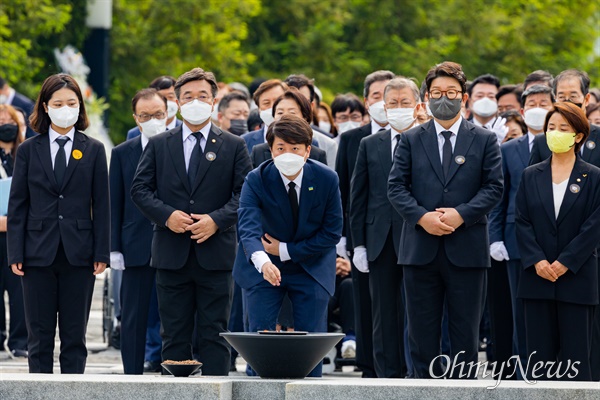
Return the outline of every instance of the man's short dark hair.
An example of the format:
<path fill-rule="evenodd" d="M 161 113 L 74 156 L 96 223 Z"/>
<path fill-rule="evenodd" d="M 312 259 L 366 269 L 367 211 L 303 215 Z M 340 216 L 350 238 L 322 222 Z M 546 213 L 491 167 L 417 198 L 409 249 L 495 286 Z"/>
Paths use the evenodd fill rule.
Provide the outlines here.
<path fill-rule="evenodd" d="M 6 80 L 2 77 L 0 75 L 0 89 L 1 89 L 7 84 Z"/>
<path fill-rule="evenodd" d="M 589 91 L 590 83 L 590 79 L 588 75 L 585 71 L 581 71 L 576 69 L 570 69 L 563 71 L 554 79 L 553 88 L 554 95 L 556 96 L 558 83 L 563 80 L 568 79 L 579 79 L 581 92 L 585 97 Z"/>
<path fill-rule="evenodd" d="M 363 117 L 366 113 L 366 110 L 363 104 L 360 100 L 355 94 L 351 93 L 347 93 L 345 94 L 341 94 L 336 96 L 331 104 L 331 109 L 333 117 L 335 118 L 336 114 L 340 112 L 344 112 L 350 108 L 350 113 L 355 111 L 359 111 Z"/>
<path fill-rule="evenodd" d="M 278 79 L 271 79 L 261 83 L 259 87 L 254 91 L 253 98 L 254 101 L 257 106 L 259 105 L 259 100 L 263 93 L 274 88 L 278 86 L 282 88 L 284 92 L 288 89 L 288 85 L 280 80 Z"/>
<path fill-rule="evenodd" d="M 280 119 L 270 124 L 266 135 L 266 139 L 270 149 L 271 147 L 272 149 L 275 138 L 279 138 L 286 142 L 292 144 L 304 144 L 309 147 L 312 143 L 313 132 L 308 122 L 298 116 L 292 115 L 283 115 Z"/>
<path fill-rule="evenodd" d="M 263 122 L 260 116 L 258 109 L 255 109 L 250 111 L 247 123 L 248 124 L 248 128 L 251 132 L 258 129 L 262 126 Z"/>
<path fill-rule="evenodd" d="M 161 76 L 156 78 L 150 83 L 149 87 L 158 90 L 156 91 L 161 90 L 168 89 L 175 86 L 176 81 L 174 77 L 170 76 Z"/>
<path fill-rule="evenodd" d="M 284 82 L 290 87 L 294 87 L 300 90 L 300 89 L 304 87 L 308 87 L 310 94 L 310 102 L 314 101 L 315 97 L 314 80 L 310 79 L 301 73 L 297 75 L 291 75 L 286 78 Z"/>
<path fill-rule="evenodd" d="M 234 91 L 232 92 L 227 94 L 221 98 L 220 102 L 218 104 L 218 111 L 222 113 L 226 111 L 229 107 L 231 102 L 236 100 L 243 101 L 247 103 L 249 102 L 249 100 L 247 96 L 243 93 L 239 91 Z"/>
<path fill-rule="evenodd" d="M 528 96 L 535 94 L 547 94 L 551 97 L 551 102 L 554 103 L 555 99 L 554 94 L 551 88 L 546 85 L 538 84 L 532 86 L 523 92 L 521 99 L 521 106 L 523 109 L 525 104 Z"/>
<path fill-rule="evenodd" d="M 500 87 L 500 80 L 495 76 L 491 74 L 486 74 L 478 76 L 474 79 L 468 87 L 467 92 L 470 98 L 474 87 L 479 84 L 489 84 L 494 85 L 498 90 Z"/>
<path fill-rule="evenodd" d="M 520 101 L 522 94 L 523 90 L 521 85 L 517 85 L 511 84 L 509 85 L 504 85 L 500 87 L 498 92 L 496 95 L 496 100 L 498 100 L 502 97 L 509 94 L 514 94 L 516 97 L 518 101 Z"/>
<path fill-rule="evenodd" d="M 537 70 L 527 75 L 524 81 L 523 88 L 526 89 L 534 82 L 539 82 L 552 88 L 553 84 L 553 76 L 547 71 L 541 70 Z"/>
<path fill-rule="evenodd" d="M 196 67 L 191 70 L 186 72 L 179 76 L 174 86 L 174 88 L 177 98 L 179 99 L 181 87 L 187 83 L 194 81 L 200 81 L 204 80 L 208 82 L 211 87 L 211 91 L 213 98 L 217 96 L 218 88 L 217 81 L 214 74 L 208 71 L 204 71 L 202 68 Z"/>
<path fill-rule="evenodd" d="M 428 90 L 427 89 L 427 85 L 425 80 L 423 80 L 420 87 L 420 98 L 421 102 L 425 102 L 425 97 Z"/>
<path fill-rule="evenodd" d="M 466 76 L 463 71 L 461 65 L 457 63 L 449 61 L 444 62 L 436 65 L 429 70 L 425 79 L 427 87 L 427 91 L 430 91 L 431 85 L 433 80 L 439 77 L 448 77 L 456 79 L 459 83 L 463 94 L 467 93 L 466 92 Z"/>
<path fill-rule="evenodd" d="M 145 88 L 140 90 L 136 93 L 132 99 L 132 109 L 134 114 L 136 114 L 136 106 L 140 99 L 148 100 L 156 96 L 157 97 L 164 102 L 166 112 L 167 108 L 167 101 L 166 97 L 153 88 Z"/>
<path fill-rule="evenodd" d="M 313 113 L 311 104 L 305 96 L 301 94 L 297 88 L 293 87 L 292 88 L 288 88 L 288 90 L 273 103 L 272 112 L 273 117 L 275 116 L 277 108 L 279 104 L 282 100 L 287 99 L 294 101 L 298 106 L 301 112 L 302 118 L 306 120 L 310 124 L 313 120 Z"/>
<path fill-rule="evenodd" d="M 373 83 L 381 81 L 385 81 L 393 79 L 396 75 L 394 73 L 388 70 L 380 70 L 373 72 L 366 76 L 364 83 L 364 88 L 363 95 L 366 99 L 370 93 L 370 88 Z"/>

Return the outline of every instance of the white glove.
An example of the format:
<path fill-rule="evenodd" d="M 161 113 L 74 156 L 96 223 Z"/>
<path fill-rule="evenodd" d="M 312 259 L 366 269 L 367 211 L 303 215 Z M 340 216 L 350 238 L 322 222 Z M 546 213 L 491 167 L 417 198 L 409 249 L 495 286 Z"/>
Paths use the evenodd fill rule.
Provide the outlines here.
<path fill-rule="evenodd" d="M 110 268 L 114 270 L 125 270 L 124 259 L 123 254 L 120 252 L 110 252 Z"/>
<path fill-rule="evenodd" d="M 490 254 L 493 259 L 497 261 L 509 260 L 509 257 L 508 252 L 505 246 L 503 241 L 497 241 L 499 242 L 495 242 L 490 245 Z"/>
<path fill-rule="evenodd" d="M 491 128 L 491 131 L 495 133 L 497 137 L 499 145 L 501 143 L 502 143 L 507 134 L 509 130 L 509 128 L 505 125 L 506 121 L 506 119 L 501 117 L 498 117 Z"/>
<path fill-rule="evenodd" d="M 367 256 L 367 249 L 363 246 L 359 246 L 354 249 L 354 253 L 353 260 L 354 264 L 359 271 L 363 273 L 369 273 L 369 266 Z"/>
<path fill-rule="evenodd" d="M 348 261 L 350 261 L 347 250 L 346 243 L 346 237 L 341 237 L 341 238 L 339 242 L 336 246 L 336 251 L 337 255 L 347 260 Z"/>

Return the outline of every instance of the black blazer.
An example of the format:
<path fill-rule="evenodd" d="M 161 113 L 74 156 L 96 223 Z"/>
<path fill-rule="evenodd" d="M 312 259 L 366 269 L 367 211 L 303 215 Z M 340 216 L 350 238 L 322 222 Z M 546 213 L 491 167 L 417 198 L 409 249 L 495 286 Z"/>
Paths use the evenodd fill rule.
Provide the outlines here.
<path fill-rule="evenodd" d="M 338 174 L 340 183 L 340 190 L 344 219 L 343 236 L 345 236 L 347 241 L 347 249 L 351 250 L 353 245 L 349 223 L 349 213 L 351 186 L 351 180 L 356 162 L 360 141 L 365 137 L 371 134 L 371 122 L 361 127 L 342 133 L 340 137 L 335 169 Z"/>
<path fill-rule="evenodd" d="M 600 168 L 600 148 L 600 126 L 590 124 L 590 134 L 584 145 L 584 150 L 582 156 L 583 161 L 587 162 Z M 538 134 L 534 139 L 529 164 L 530 165 L 538 163 L 550 157 L 552 154 L 547 144 L 546 138 L 546 134 Z"/>
<path fill-rule="evenodd" d="M 518 290 L 518 297 L 532 299 L 552 299 L 565 302 L 584 304 L 598 304 L 598 262 L 596 248 L 600 242 L 600 169 L 577 157 L 557 219 L 554 210 L 551 165 L 551 158 L 524 170 L 516 201 L 517 211 L 516 219 L 518 243 L 522 262 L 524 268 Z M 534 264 L 544 259 L 551 263 L 557 259 L 570 270 L 553 283 L 536 275 Z"/>
<path fill-rule="evenodd" d="M 245 176 L 251 169 L 251 162 L 243 139 L 220 129 L 212 124 L 205 148 L 204 154 L 213 153 L 215 157 L 211 160 L 205 156 L 201 157 L 198 173 L 192 188 L 189 184 L 185 164 L 183 149 L 182 127 L 178 127 L 150 138 L 149 142 L 143 153 L 134 178 L 131 191 L 132 200 L 144 215 L 155 224 L 152 245 L 152 266 L 161 269 L 179 269 L 186 263 L 190 250 L 190 246 L 194 246 L 198 262 L 204 268 L 210 270 L 232 270 L 236 249 L 236 227 L 239 198 Z M 176 234 L 164 225 L 174 210 L 180 210 L 188 213 L 209 214 L 218 227 L 217 232 L 205 242 L 198 244 L 190 239 L 191 233 Z"/>
<path fill-rule="evenodd" d="M 400 143 L 395 153 L 393 165 L 389 178 L 388 195 L 392 204 L 404 219 L 400 248 L 399 264 L 408 265 L 424 265 L 432 262 L 438 251 L 439 246 L 443 244 L 449 261 L 459 267 L 490 267 L 489 246 L 486 216 L 501 199 L 503 187 L 500 150 L 494 132 L 478 127 L 463 119 L 458 134 L 448 177 L 444 179 L 439 152 L 438 139 L 433 120 L 403 133 Z M 454 207 L 465 221 L 454 233 L 440 237 L 428 234 L 417 222 L 426 213 L 440 207 Z"/>
<path fill-rule="evenodd" d="M 392 166 L 391 137 L 391 129 L 386 131 L 367 136 L 361 140 L 356 163 L 351 183 L 350 220 L 350 224 L 354 247 L 359 246 L 366 246 L 368 261 L 374 261 L 381 253 L 391 228 L 393 233 L 394 248 L 397 256 L 403 222 L 402 218 L 391 204 L 388 198 L 388 178 Z"/>
<path fill-rule="evenodd" d="M 52 164 L 49 138 L 47 134 L 38 135 L 22 143 L 18 148 L 12 182 L 8 212 L 8 265 L 21 262 L 26 266 L 48 267 L 54 261 L 60 241 L 62 241 L 67 258 L 70 264 L 77 266 L 90 266 L 95 262 L 110 263 L 109 242 L 110 228 L 109 189 L 107 163 L 103 144 L 81 132 L 75 131 L 72 151 L 65 174 L 62 187 L 58 187 L 54 175 Z M 73 157 L 74 150 L 79 150 L 83 155 L 78 159 Z"/>
<path fill-rule="evenodd" d="M 261 164 L 265 161 L 272 159 L 272 155 L 268 143 L 261 143 L 253 147 L 250 157 L 254 168 L 258 167 Z M 327 165 L 327 160 L 325 151 L 315 146 L 311 146 L 311 150 L 309 158 L 320 162 Z"/>
<path fill-rule="evenodd" d="M 123 254 L 126 268 L 149 265 L 153 232 L 152 223 L 144 217 L 132 201 L 130 193 L 133 180 L 142 152 L 141 135 L 125 142 L 113 148 L 111 157 L 109 174 L 110 182 L 111 216 L 111 251 L 117 251 Z"/>

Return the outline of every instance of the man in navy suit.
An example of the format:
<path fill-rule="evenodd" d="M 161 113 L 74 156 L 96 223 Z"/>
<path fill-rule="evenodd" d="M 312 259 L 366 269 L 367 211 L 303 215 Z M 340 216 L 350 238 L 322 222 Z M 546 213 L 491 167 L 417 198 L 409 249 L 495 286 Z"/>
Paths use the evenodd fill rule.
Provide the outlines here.
<path fill-rule="evenodd" d="M 506 260 L 512 307 L 513 323 L 513 355 L 519 355 L 523 364 L 527 359 L 525 337 L 525 325 L 523 303 L 521 299 L 517 299 L 517 291 L 520 279 L 522 267 L 516 236 L 515 213 L 515 202 L 523 171 L 529 164 L 530 155 L 534 140 L 539 135 L 544 136 L 542 132 L 534 123 L 528 130 L 527 134 L 517 139 L 511 140 L 503 144 L 501 148 L 502 160 L 502 168 L 504 179 L 504 190 L 502 200 L 490 215 L 490 255 L 498 262 Z M 521 114 L 530 116 L 532 109 L 534 113 L 551 110 L 554 99 L 550 88 L 544 85 L 533 85 L 523 93 L 521 99 Z"/>
<path fill-rule="evenodd" d="M 167 99 L 167 112 L 168 114 L 166 124 L 166 129 L 169 130 L 182 125 L 182 121 L 176 117 L 178 109 L 177 100 L 174 88 L 176 82 L 174 78 L 170 76 L 159 76 L 150 83 L 149 88 L 152 88 L 156 90 Z M 136 126 L 128 131 L 126 139 L 128 140 L 140 136 L 141 132 L 139 126 Z"/>
<path fill-rule="evenodd" d="M 180 109 L 184 122 L 182 126 L 152 137 L 142 155 L 132 186 L 132 199 L 142 213 L 154 223 L 151 266 L 157 269 L 156 278 L 163 341 L 162 358 L 179 361 L 192 359 L 192 340 L 195 316 L 197 321 L 198 354 L 203 365 L 203 375 L 227 375 L 230 367 L 230 345 L 218 334 L 226 331 L 230 312 L 231 272 L 235 256 L 237 212 L 241 190 L 245 176 L 252 168 L 244 140 L 212 125 L 211 117 L 218 88 L 214 74 L 195 68 L 179 76 L 175 86 Z"/>
<path fill-rule="evenodd" d="M 266 142 L 266 132 L 269 126 L 273 121 L 273 112 L 272 108 L 274 103 L 288 88 L 287 84 L 277 79 L 271 79 L 262 83 L 253 94 L 253 99 L 258 108 L 262 120 L 264 124 L 259 130 L 246 133 L 241 136 L 245 141 L 249 153 L 251 153 L 253 146 Z"/>
<path fill-rule="evenodd" d="M 131 186 L 142 152 L 151 137 L 165 130 L 167 117 L 167 100 L 154 89 L 141 89 L 132 99 L 132 107 L 136 123 L 143 134 L 112 149 L 110 168 L 111 221 L 111 269 L 116 270 L 123 270 L 121 286 L 121 352 L 125 374 L 143 374 L 145 360 L 159 366 L 160 362 L 160 346 L 152 357 L 145 359 L 146 330 L 151 299 L 157 297 L 151 293 L 155 291 L 155 269 L 150 267 L 150 254 L 153 230 L 151 222 L 143 216 L 134 204 L 130 197 Z"/>
<path fill-rule="evenodd" d="M 33 111 L 34 107 L 34 102 L 30 99 L 24 95 L 16 91 L 12 88 L 9 85 L 1 76 L 0 79 L 0 104 L 7 104 L 22 109 L 25 113 L 25 122 L 27 126 L 26 135 L 26 139 L 36 135 L 36 132 L 31 129 L 29 121 L 29 117 Z"/>
<path fill-rule="evenodd" d="M 444 62 L 432 68 L 425 78 L 429 97 L 429 105 L 434 119 L 403 134 L 395 156 L 389 179 L 389 199 L 404 220 L 399 252 L 399 264 L 404 265 L 404 271 L 411 357 L 416 378 L 450 377 L 457 378 L 475 378 L 474 371 L 461 371 L 458 362 L 477 362 L 479 325 L 485 299 L 486 271 L 490 266 L 489 244 L 487 232 L 487 215 L 499 201 L 502 195 L 502 176 L 500 151 L 495 134 L 463 119 L 460 114 L 461 107 L 468 98 L 466 92 L 466 77 L 460 65 L 452 62 Z M 444 300 L 447 304 L 451 353 L 446 369 L 439 363 L 441 331 Z"/>
<path fill-rule="evenodd" d="M 240 244 L 233 273 L 234 278 L 244 291 L 247 304 L 250 331 L 274 330 L 283 299 L 287 292 L 293 306 L 294 329 L 312 332 L 327 332 L 327 312 L 329 300 L 335 289 L 336 263 L 336 245 L 341 237 L 342 221 L 341 203 L 336 173 L 320 163 L 308 159 L 312 137 L 312 129 L 306 121 L 295 116 L 284 116 L 269 127 L 267 137 L 274 158 L 248 174 L 242 190 L 238 212 Z M 320 364 L 311 372 L 310 376 L 321 376 Z"/>

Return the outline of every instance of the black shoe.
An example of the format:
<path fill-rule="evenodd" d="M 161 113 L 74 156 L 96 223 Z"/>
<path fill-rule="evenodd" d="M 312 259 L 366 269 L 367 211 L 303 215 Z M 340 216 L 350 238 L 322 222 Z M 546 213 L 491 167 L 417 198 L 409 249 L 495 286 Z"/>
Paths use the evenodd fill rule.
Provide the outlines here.
<path fill-rule="evenodd" d="M 17 349 L 12 349 L 10 352 L 11 358 L 15 359 L 18 358 L 28 358 L 28 352 L 27 350 Z"/>
<path fill-rule="evenodd" d="M 146 361 L 144 362 L 143 371 L 146 372 L 161 372 L 162 367 L 160 362 L 150 361 Z"/>

